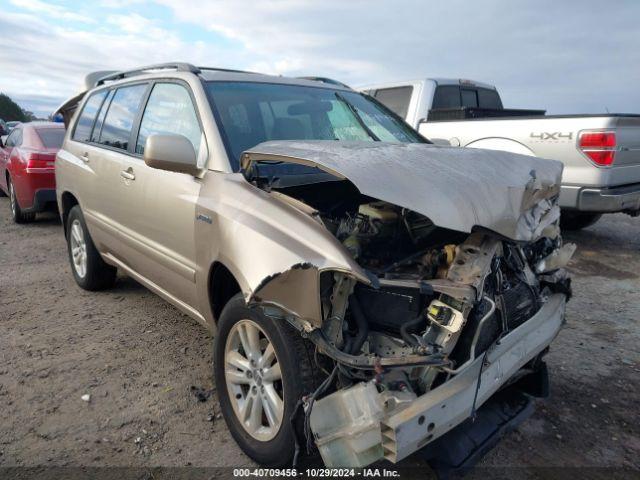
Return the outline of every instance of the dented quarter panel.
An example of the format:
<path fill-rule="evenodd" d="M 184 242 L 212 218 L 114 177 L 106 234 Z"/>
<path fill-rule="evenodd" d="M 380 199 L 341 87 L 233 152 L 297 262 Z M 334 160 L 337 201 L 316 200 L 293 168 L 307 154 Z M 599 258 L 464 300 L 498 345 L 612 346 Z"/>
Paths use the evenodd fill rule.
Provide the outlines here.
<path fill-rule="evenodd" d="M 563 165 L 559 162 L 500 151 L 446 147 L 426 144 L 402 144 L 378 142 L 272 141 L 260 144 L 244 153 L 242 164 L 246 170 L 254 160 L 277 160 L 316 166 L 339 177 L 349 179 L 361 193 L 411 210 L 426 216 L 437 226 L 468 233 L 476 227 L 484 227 L 516 241 L 530 241 L 540 236 L 539 220 L 550 220 L 560 216 L 556 205 L 550 201 L 547 209 L 540 210 L 539 201 L 558 196 Z"/>
<path fill-rule="evenodd" d="M 346 271 L 364 283 L 369 282 L 362 268 L 352 259 L 338 240 L 313 218 L 292 205 L 249 184 L 241 174 L 228 174 L 209 171 L 205 177 L 196 208 L 196 254 L 199 267 L 197 284 L 199 289 L 200 310 L 206 312 L 207 321 L 214 327 L 215 321 L 209 304 L 208 283 L 209 268 L 216 260 L 228 268 L 237 280 L 246 300 L 250 303 L 259 302 L 279 306 L 315 327 L 319 326 L 321 316 L 318 279 L 319 273 L 324 270 Z"/>

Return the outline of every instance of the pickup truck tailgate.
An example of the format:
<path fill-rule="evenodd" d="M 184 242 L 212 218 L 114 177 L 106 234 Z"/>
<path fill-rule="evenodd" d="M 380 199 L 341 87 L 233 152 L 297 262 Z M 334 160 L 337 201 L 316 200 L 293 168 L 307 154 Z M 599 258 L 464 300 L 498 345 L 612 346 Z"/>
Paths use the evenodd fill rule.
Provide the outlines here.
<path fill-rule="evenodd" d="M 640 165 L 640 116 L 626 116 L 615 118 L 614 125 L 614 129 L 616 133 L 617 152 L 616 153 L 613 167 L 632 165 Z"/>

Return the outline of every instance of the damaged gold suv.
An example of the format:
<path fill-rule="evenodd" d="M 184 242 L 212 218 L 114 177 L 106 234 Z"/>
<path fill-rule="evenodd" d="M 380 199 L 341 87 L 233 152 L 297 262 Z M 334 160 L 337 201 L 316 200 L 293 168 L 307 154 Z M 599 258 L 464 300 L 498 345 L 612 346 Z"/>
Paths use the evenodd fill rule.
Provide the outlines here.
<path fill-rule="evenodd" d="M 57 199 L 63 221 L 73 276 L 82 288 L 95 291 L 113 285 L 118 268 L 212 330 L 214 334 L 214 376 L 222 412 L 234 438 L 248 455 L 264 465 L 287 465 L 304 445 L 318 449 L 327 466 L 364 466 L 383 458 L 396 462 L 438 441 L 500 390 L 543 369 L 542 356 L 561 327 L 570 283 L 563 269 L 575 247 L 560 240 L 558 198 L 562 164 L 503 152 L 433 146 L 377 101 L 328 79 L 296 79 L 178 64 L 162 64 L 132 71 L 89 75 L 86 90 L 59 107 L 69 130 L 56 162 Z"/>

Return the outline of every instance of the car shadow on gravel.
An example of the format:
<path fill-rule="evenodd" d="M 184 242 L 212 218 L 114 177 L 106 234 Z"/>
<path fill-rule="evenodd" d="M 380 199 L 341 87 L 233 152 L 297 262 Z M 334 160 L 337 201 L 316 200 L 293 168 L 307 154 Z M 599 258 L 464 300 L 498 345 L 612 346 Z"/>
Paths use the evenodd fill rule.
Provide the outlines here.
<path fill-rule="evenodd" d="M 62 227 L 62 223 L 60 218 L 58 214 L 54 212 L 43 212 L 36 215 L 35 219 L 27 223 L 21 224 L 18 226 L 21 228 L 40 228 L 44 227 L 46 228 L 50 227 L 54 228 L 58 228 Z"/>
<path fill-rule="evenodd" d="M 107 291 L 112 294 L 137 294 L 141 292 L 147 292 L 148 290 L 143 285 L 139 283 L 135 280 L 122 274 L 119 274 L 116 281 L 115 285 L 108 290 Z"/>
<path fill-rule="evenodd" d="M 601 250 L 603 245 L 607 245 L 609 249 L 614 249 L 618 252 L 620 251 L 632 253 L 638 253 L 640 249 L 640 244 L 633 242 L 629 242 L 628 239 L 621 239 L 619 235 L 614 232 L 586 230 L 579 232 L 562 232 L 564 242 L 573 242 L 577 244 L 579 249 L 582 248 L 596 249 Z"/>

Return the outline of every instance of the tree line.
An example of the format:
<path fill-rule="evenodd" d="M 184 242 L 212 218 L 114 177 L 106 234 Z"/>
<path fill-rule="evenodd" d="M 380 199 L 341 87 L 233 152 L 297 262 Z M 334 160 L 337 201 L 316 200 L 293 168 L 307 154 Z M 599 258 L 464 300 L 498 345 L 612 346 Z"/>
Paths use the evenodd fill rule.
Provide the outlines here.
<path fill-rule="evenodd" d="M 28 122 L 36 119 L 35 115 L 30 111 L 24 110 L 7 95 L 3 93 L 0 93 L 0 119 L 7 121 L 13 121 Z"/>

